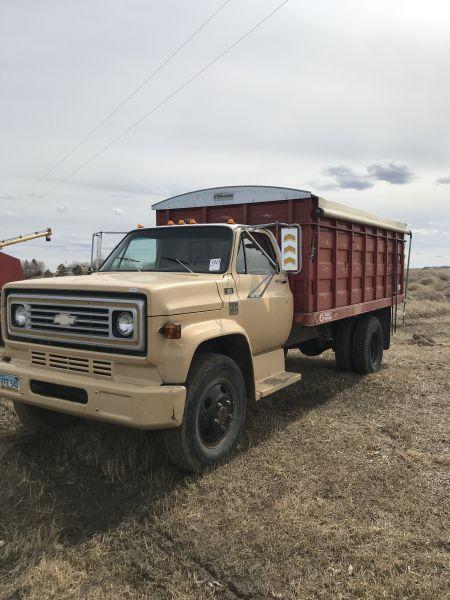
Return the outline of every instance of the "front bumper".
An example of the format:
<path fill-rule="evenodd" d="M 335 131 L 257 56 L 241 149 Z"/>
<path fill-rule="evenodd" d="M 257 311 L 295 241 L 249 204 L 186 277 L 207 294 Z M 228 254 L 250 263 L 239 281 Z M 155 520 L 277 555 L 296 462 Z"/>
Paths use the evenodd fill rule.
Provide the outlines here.
<path fill-rule="evenodd" d="M 181 425 L 186 397 L 186 390 L 185 386 L 153 385 L 139 385 L 105 380 L 95 377 L 89 377 L 63 373 L 51 372 L 15 361 L 7 362 L 0 361 L 0 373 L 16 376 L 20 377 L 20 392 L 0 388 L 0 396 L 11 400 L 30 404 L 50 410 L 74 415 L 80 417 L 113 423 L 139 429 L 158 429 L 173 428 Z M 41 395 L 32 391 L 30 385 L 31 380 L 47 383 L 80 388 L 87 393 L 87 404 L 82 404 L 68 400 Z"/>

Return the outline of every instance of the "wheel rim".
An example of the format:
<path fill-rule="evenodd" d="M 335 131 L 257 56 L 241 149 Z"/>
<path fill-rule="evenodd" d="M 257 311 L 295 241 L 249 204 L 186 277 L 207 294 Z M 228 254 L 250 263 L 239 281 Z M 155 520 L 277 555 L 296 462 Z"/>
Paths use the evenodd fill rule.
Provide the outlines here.
<path fill-rule="evenodd" d="M 374 366 L 378 363 L 380 351 L 380 342 L 379 335 L 375 332 L 372 336 L 370 343 L 370 356 L 371 364 Z"/>
<path fill-rule="evenodd" d="M 225 382 L 221 382 L 210 387 L 203 396 L 198 415 L 198 432 L 201 440 L 206 446 L 211 447 L 217 446 L 226 437 L 230 430 L 233 422 L 235 411 L 235 402 L 234 395 L 230 386 Z"/>

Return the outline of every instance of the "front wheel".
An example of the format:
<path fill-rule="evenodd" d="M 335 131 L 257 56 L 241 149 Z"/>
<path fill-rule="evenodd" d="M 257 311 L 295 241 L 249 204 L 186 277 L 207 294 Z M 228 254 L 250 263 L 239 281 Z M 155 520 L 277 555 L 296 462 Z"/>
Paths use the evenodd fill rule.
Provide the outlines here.
<path fill-rule="evenodd" d="M 165 445 L 170 458 L 178 467 L 190 472 L 200 472 L 225 460 L 234 450 L 238 442 L 244 425 L 246 404 L 246 391 L 241 371 L 235 362 L 227 356 L 209 353 L 196 358 L 191 367 L 187 383 L 187 395 L 182 426 L 164 431 Z"/>

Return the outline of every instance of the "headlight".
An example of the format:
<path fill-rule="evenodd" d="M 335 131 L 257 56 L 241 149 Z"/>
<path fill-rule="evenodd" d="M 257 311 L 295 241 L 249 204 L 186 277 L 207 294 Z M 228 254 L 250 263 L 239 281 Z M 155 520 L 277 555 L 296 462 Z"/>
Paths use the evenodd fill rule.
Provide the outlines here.
<path fill-rule="evenodd" d="M 122 312 L 116 311 L 114 315 L 114 326 L 115 334 L 119 337 L 131 337 L 134 332 L 135 326 L 133 314 L 130 312 Z"/>
<path fill-rule="evenodd" d="M 14 304 L 12 307 L 12 321 L 14 326 L 19 327 L 24 327 L 26 323 L 26 309 L 24 305 L 20 304 Z"/>

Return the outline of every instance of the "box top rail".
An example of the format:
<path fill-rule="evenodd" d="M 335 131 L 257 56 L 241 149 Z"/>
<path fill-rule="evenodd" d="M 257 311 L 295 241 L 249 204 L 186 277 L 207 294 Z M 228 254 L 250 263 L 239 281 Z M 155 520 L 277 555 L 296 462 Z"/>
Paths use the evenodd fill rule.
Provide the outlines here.
<path fill-rule="evenodd" d="M 168 210 L 189 208 L 274 202 L 293 200 L 296 201 L 314 198 L 318 198 L 318 207 L 321 216 L 336 219 L 345 220 L 404 233 L 409 233 L 406 223 L 385 218 L 338 203 L 326 200 L 316 196 L 309 191 L 290 188 L 271 186 L 263 186 L 244 185 L 240 186 L 232 186 L 218 187 L 194 191 L 171 197 L 152 205 L 153 210 Z"/>

